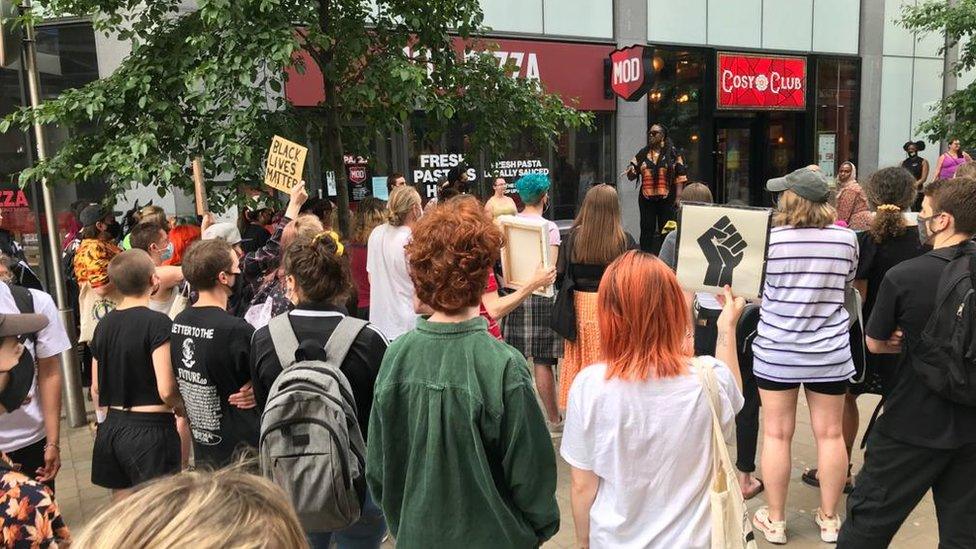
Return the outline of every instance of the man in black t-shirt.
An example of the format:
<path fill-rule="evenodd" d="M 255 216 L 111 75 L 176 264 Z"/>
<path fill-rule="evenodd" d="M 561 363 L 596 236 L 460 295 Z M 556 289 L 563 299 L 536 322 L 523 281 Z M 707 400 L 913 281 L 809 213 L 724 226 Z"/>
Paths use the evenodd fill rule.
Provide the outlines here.
<path fill-rule="evenodd" d="M 976 408 L 952 402 L 929 390 L 915 370 L 913 351 L 928 320 L 935 309 L 935 300 L 942 271 L 961 246 L 967 244 L 976 232 L 976 179 L 957 179 L 932 183 L 926 189 L 918 226 L 921 243 L 932 245 L 934 251 L 906 261 L 890 269 L 882 282 L 866 330 L 868 349 L 875 354 L 888 353 L 901 355 L 893 387 L 884 404 L 884 411 L 867 441 L 866 461 L 848 501 L 848 516 L 841 530 L 838 548 L 886 548 L 905 519 L 930 488 L 933 493 L 939 523 L 940 547 L 976 547 Z"/>
<path fill-rule="evenodd" d="M 200 295 L 194 306 L 180 313 L 174 320 L 172 334 L 173 362 L 192 432 L 196 463 L 219 468 L 232 462 L 238 449 L 257 446 L 260 422 L 250 384 L 250 342 L 254 330 L 245 320 L 233 316 L 225 310 L 240 270 L 237 257 L 230 244 L 222 240 L 195 241 L 184 256 L 182 267 L 185 278 Z"/>

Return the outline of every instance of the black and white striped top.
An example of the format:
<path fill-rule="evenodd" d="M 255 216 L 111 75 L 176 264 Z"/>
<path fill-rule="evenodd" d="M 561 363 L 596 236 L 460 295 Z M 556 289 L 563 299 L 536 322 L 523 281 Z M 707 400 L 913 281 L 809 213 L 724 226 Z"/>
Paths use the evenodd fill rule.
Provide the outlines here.
<path fill-rule="evenodd" d="M 823 229 L 785 226 L 771 229 L 766 278 L 762 298 L 760 323 L 753 346 L 755 375 L 765 379 L 784 383 L 837 381 L 849 379 L 855 372 L 851 356 L 849 337 L 849 315 L 844 308 L 845 288 L 854 279 L 858 258 L 858 244 L 854 231 L 834 225 Z"/>

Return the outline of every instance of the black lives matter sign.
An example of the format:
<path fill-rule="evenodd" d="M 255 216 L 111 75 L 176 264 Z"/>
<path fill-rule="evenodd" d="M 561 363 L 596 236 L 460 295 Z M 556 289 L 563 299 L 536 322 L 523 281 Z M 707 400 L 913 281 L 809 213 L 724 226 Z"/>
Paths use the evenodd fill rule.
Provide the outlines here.
<path fill-rule="evenodd" d="M 308 148 L 278 136 L 274 136 L 269 151 L 265 174 L 265 184 L 275 189 L 288 193 L 296 185 L 301 182 Z"/>

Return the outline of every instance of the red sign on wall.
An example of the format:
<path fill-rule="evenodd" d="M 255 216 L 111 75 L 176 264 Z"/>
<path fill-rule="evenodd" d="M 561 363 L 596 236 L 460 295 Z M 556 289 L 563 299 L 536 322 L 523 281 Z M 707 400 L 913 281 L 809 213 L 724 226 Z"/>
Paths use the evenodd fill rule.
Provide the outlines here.
<path fill-rule="evenodd" d="M 806 110 L 807 72 L 806 58 L 802 57 L 768 56 L 744 54 L 733 54 L 719 52 L 718 56 L 717 71 L 717 108 L 722 109 L 779 110 Z"/>
<path fill-rule="evenodd" d="M 566 104 L 584 111 L 611 111 L 616 109 L 616 101 L 604 97 L 604 83 L 603 64 L 613 46 L 594 44 L 580 44 L 529 40 L 485 39 L 483 44 L 497 44 L 498 49 L 492 52 L 502 66 L 511 63 L 512 68 L 511 77 L 539 81 L 547 92 L 558 94 Z M 286 68 L 285 96 L 293 106 L 316 106 L 325 100 L 323 74 L 306 50 L 297 50 L 292 57 L 304 61 L 304 74 L 300 74 L 294 66 Z M 456 36 L 453 40 L 453 47 L 461 54 L 464 50 L 464 41 Z"/>
<path fill-rule="evenodd" d="M 649 90 L 653 82 L 652 49 L 641 45 L 636 45 L 615 50 L 610 54 L 611 70 L 610 85 L 614 94 L 627 101 L 636 101 L 642 99 Z"/>

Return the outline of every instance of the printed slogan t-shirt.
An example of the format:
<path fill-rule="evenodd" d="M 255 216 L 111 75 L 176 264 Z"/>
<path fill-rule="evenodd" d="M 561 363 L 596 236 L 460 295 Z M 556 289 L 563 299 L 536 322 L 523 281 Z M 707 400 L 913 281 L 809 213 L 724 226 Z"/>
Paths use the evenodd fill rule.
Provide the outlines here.
<path fill-rule="evenodd" d="M 171 345 L 172 361 L 191 428 L 197 465 L 203 463 L 216 467 L 231 463 L 238 447 L 246 446 L 257 447 L 260 419 L 256 408 L 246 410 L 235 407 L 228 402 L 229 397 L 250 381 L 249 358 L 250 344 L 253 328 L 244 320 L 233 316 L 218 307 L 192 307 L 179 314 L 173 322 Z"/>

